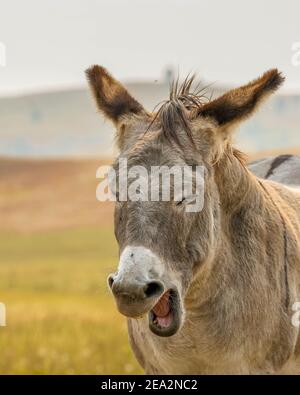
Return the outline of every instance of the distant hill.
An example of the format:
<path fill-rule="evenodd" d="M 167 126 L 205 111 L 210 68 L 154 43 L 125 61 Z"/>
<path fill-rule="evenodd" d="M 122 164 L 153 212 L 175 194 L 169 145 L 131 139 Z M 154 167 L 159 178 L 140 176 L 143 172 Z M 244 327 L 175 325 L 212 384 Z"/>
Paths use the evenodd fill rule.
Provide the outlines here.
<path fill-rule="evenodd" d="M 20 97 L 0 98 L 0 155 L 6 155 L 34 157 L 72 156 L 85 155 L 109 157 L 114 153 L 112 126 L 109 122 L 105 122 L 96 109 L 90 94 L 87 89 L 76 89 L 63 91 L 34 94 Z M 286 148 L 300 145 L 300 96 L 294 95 L 277 95 L 265 104 L 263 108 L 250 120 L 243 124 L 237 137 L 237 143 L 241 149 L 252 152 L 262 150 Z M 132 83 L 126 85 L 134 96 L 143 103 L 146 108 L 152 110 L 157 103 L 167 98 L 169 89 L 168 84 L 158 83 Z M 223 90 L 219 87 L 214 87 L 214 97 L 218 96 Z"/>
<path fill-rule="evenodd" d="M 33 157 L 81 155 L 89 155 L 110 156 L 114 153 L 113 136 L 113 128 L 110 122 L 106 122 L 98 112 L 90 94 L 87 89 L 77 89 L 64 91 L 34 94 L 22 97 L 0 98 L 0 155 L 26 156 Z M 158 84 L 136 83 L 127 85 L 129 89 L 137 98 L 141 98 L 145 106 L 152 109 L 158 102 L 166 98 L 168 91 L 168 85 Z"/>
<path fill-rule="evenodd" d="M 96 200 L 96 189 L 99 181 L 96 177 L 96 171 L 99 166 L 105 164 L 104 161 L 89 159 L 50 160 L 18 159 L 10 159 L 0 158 L 0 231 L 15 231 L 28 232 L 93 225 L 111 226 L 113 222 L 113 202 L 100 202 Z"/>

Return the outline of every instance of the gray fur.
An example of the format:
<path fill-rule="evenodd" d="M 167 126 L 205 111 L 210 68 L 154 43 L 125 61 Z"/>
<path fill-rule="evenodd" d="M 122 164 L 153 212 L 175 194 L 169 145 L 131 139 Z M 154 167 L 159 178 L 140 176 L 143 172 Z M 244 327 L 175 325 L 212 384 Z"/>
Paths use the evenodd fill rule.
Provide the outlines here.
<path fill-rule="evenodd" d="M 282 183 L 283 184 L 291 186 L 300 186 L 300 156 L 292 155 L 286 158 L 280 165 L 273 170 L 271 174 L 267 177 L 268 173 L 270 173 L 270 169 L 272 168 L 272 164 L 277 157 L 269 157 L 263 158 L 249 164 L 249 169 L 257 176 L 261 178 L 267 178 L 270 180 Z"/>

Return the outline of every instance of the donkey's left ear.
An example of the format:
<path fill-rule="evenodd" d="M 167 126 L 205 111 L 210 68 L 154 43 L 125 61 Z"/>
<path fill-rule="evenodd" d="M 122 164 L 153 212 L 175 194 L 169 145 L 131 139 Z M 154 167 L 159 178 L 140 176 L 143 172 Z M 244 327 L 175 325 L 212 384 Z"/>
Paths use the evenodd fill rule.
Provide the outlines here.
<path fill-rule="evenodd" d="M 259 106 L 262 101 L 278 89 L 285 79 L 277 69 L 272 69 L 263 74 L 262 76 L 244 86 L 231 90 L 226 93 L 222 96 L 202 106 L 199 110 L 198 115 L 211 118 L 216 121 L 218 125 L 226 127 L 238 122 L 242 121 L 251 115 Z"/>
<path fill-rule="evenodd" d="M 128 92 L 123 85 L 112 77 L 105 68 L 95 65 L 86 70 L 86 74 L 92 91 L 99 109 L 112 121 L 116 123 L 118 122 L 121 116 L 125 115 L 136 114 L 144 112 L 142 105 L 137 102 Z"/>

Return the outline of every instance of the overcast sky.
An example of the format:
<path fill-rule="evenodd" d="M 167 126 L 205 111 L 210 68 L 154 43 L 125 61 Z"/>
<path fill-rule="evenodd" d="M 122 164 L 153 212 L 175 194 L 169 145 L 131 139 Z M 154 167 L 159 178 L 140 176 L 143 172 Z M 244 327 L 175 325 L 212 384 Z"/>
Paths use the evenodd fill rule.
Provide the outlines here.
<path fill-rule="evenodd" d="M 300 0 L 225 0 L 25 0 L 0 0 L 0 41 L 6 46 L 6 67 L 0 67 L 0 95 L 81 85 L 85 83 L 84 70 L 93 63 L 103 64 L 121 80 L 155 80 L 162 77 L 164 68 L 169 65 L 179 69 L 181 74 L 194 70 L 205 80 L 229 83 L 241 83 L 253 78 L 271 67 L 277 67 L 283 71 L 287 77 L 286 87 L 300 90 L 300 68 L 292 65 L 292 44 L 300 41 Z"/>

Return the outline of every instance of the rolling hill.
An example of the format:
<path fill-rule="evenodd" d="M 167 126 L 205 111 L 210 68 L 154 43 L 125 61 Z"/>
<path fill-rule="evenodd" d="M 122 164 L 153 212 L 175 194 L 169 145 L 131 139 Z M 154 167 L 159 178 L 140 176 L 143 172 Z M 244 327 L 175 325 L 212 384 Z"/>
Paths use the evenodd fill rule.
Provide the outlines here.
<path fill-rule="evenodd" d="M 0 155 L 25 157 L 42 157 L 89 156 L 110 157 L 114 152 L 112 125 L 108 122 L 106 123 L 98 112 L 87 89 L 74 89 L 62 91 L 41 93 L 18 97 L 0 98 Z M 300 146 L 299 130 L 300 126 L 300 95 L 282 95 L 278 94 L 267 102 L 259 112 L 251 119 L 242 125 L 236 139 L 240 148 L 252 152 L 270 149 L 279 149 Z M 133 83 L 127 84 L 128 88 L 136 98 L 142 102 L 146 108 L 152 110 L 156 104 L 168 97 L 168 83 Z M 214 97 L 218 96 L 225 88 L 214 86 Z"/>

